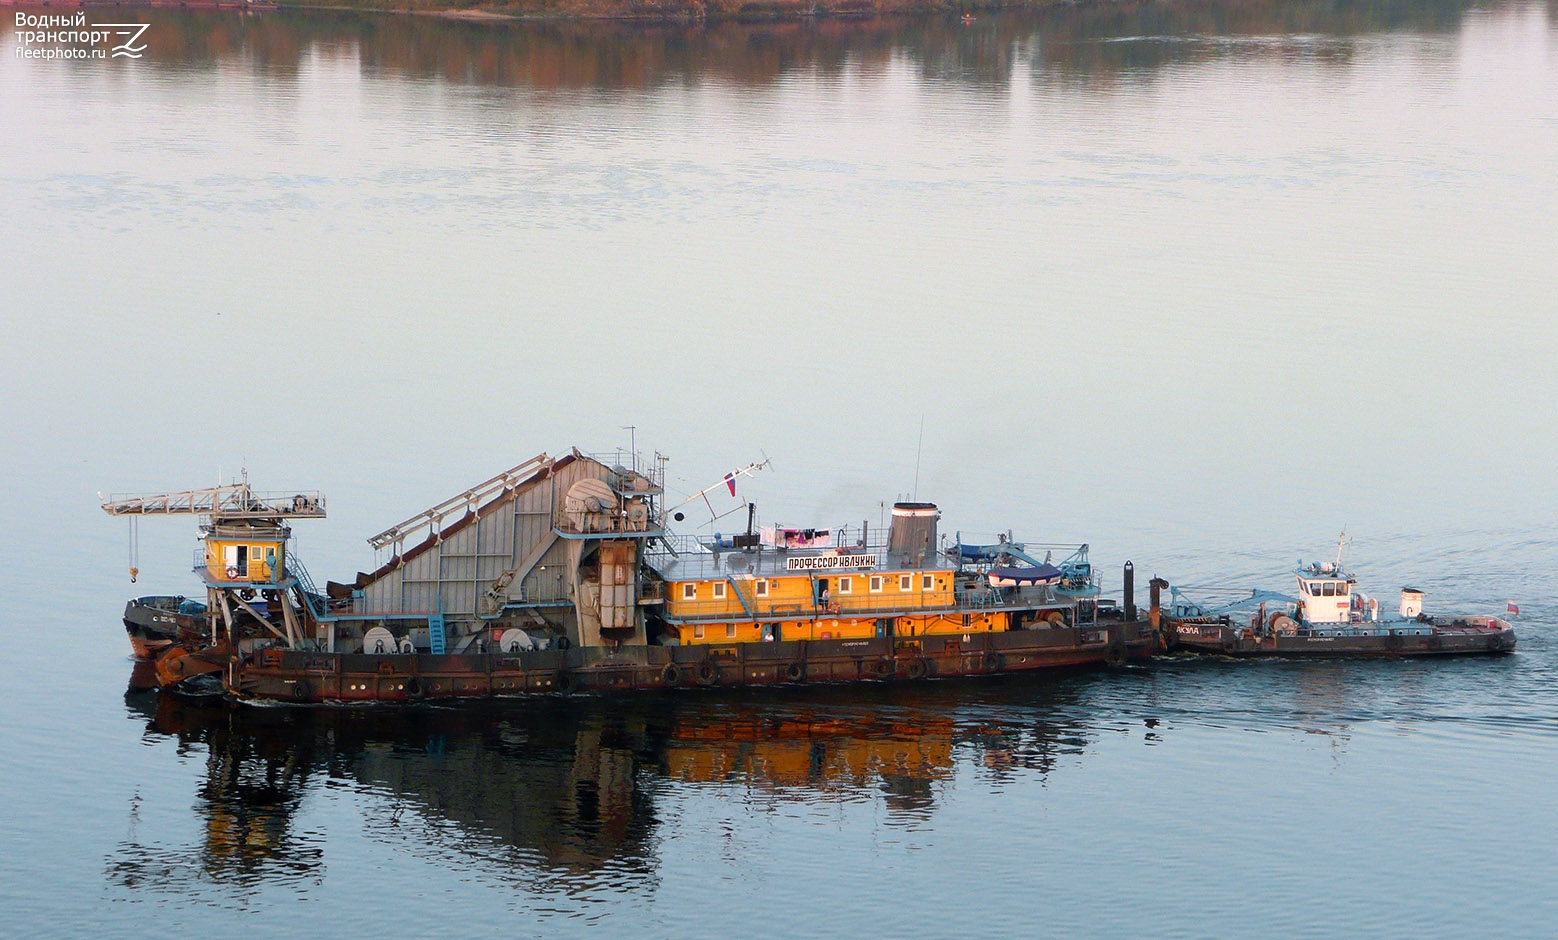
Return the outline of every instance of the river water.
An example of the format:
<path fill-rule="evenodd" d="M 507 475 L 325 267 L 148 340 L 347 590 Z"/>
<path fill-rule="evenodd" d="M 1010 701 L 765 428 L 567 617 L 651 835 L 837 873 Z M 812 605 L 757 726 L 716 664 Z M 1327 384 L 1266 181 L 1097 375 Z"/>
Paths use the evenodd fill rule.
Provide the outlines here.
<path fill-rule="evenodd" d="M 342 14 L 113 11 L 114 21 L 148 22 L 141 59 L 29 59 L 14 30 L 0 35 L 0 284 L 4 523 L 0 908 L 17 936 L 576 934 L 595 928 L 647 936 L 1248 935 L 1549 936 L 1558 908 L 1551 781 L 1558 766 L 1555 459 L 1558 455 L 1558 6 L 1429 2 L 1113 4 L 1024 15 L 687 27 L 508 25 Z M 1168 661 L 1129 670 L 1025 680 L 527 703 L 409 712 L 196 709 L 125 692 L 131 665 L 117 619 L 129 594 L 191 591 L 192 519 L 145 520 L 134 552 L 95 494 L 205 487 L 245 469 L 258 489 L 322 488 L 331 518 L 297 525 L 299 552 L 321 579 L 372 567 L 365 537 L 544 449 L 663 451 L 674 490 L 687 495 L 766 455 L 773 465 L 741 482 L 765 523 L 878 525 L 884 502 L 909 495 L 941 504 L 944 532 L 1088 543 L 1115 591 L 1122 562 L 1202 591 L 1285 586 L 1295 558 L 1329 558 L 1342 528 L 1365 591 L 1425 587 L 1430 610 L 1494 613 L 1519 605 L 1515 655 L 1437 663 Z"/>

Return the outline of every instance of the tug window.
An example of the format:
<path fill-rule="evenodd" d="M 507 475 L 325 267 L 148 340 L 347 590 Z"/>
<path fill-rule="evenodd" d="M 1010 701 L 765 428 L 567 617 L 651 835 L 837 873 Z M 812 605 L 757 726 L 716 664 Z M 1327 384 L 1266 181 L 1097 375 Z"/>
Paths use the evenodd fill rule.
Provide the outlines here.
<path fill-rule="evenodd" d="M 1334 596 L 1336 592 L 1335 589 L 1335 584 L 1331 582 L 1326 582 L 1323 587 L 1323 596 Z"/>
<path fill-rule="evenodd" d="M 683 584 L 683 599 L 696 599 L 696 584 L 689 582 Z"/>
<path fill-rule="evenodd" d="M 712 585 L 712 590 L 713 598 L 717 599 L 721 599 L 725 597 L 726 591 L 725 592 L 726 584 L 723 582 L 714 582 Z"/>
<path fill-rule="evenodd" d="M 1337 596 L 1346 596 L 1349 592 L 1349 585 L 1345 583 L 1339 583 L 1337 586 Z"/>
<path fill-rule="evenodd" d="M 899 590 L 905 592 L 912 591 L 912 576 L 906 574 L 899 577 Z"/>
<path fill-rule="evenodd" d="M 755 594 L 759 597 L 766 597 L 768 594 L 768 582 L 765 580 L 757 580 L 755 583 Z"/>
<path fill-rule="evenodd" d="M 933 576 L 929 575 L 924 575 L 922 578 L 922 591 L 930 591 L 933 589 L 934 581 Z"/>
<path fill-rule="evenodd" d="M 839 594 L 847 594 L 852 592 L 852 579 L 849 577 L 841 577 L 837 579 L 837 589 Z"/>
<path fill-rule="evenodd" d="M 881 592 L 883 588 L 883 580 L 882 576 L 871 576 L 870 579 L 869 588 L 872 593 Z"/>
<path fill-rule="evenodd" d="M 705 629 L 703 625 L 694 625 L 694 639 L 703 639 L 705 636 Z"/>
<path fill-rule="evenodd" d="M 732 638 L 736 637 L 737 629 L 735 624 L 726 624 L 726 638 Z"/>

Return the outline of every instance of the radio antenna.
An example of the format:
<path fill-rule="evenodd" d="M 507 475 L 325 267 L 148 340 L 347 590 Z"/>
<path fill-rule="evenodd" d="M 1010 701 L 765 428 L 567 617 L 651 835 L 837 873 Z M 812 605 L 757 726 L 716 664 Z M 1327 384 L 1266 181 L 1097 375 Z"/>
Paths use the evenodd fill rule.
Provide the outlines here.
<path fill-rule="evenodd" d="M 917 501 L 918 482 L 920 471 L 921 457 L 923 449 L 923 436 L 925 419 L 922 412 L 919 433 L 919 441 L 917 447 L 916 462 L 912 500 Z"/>

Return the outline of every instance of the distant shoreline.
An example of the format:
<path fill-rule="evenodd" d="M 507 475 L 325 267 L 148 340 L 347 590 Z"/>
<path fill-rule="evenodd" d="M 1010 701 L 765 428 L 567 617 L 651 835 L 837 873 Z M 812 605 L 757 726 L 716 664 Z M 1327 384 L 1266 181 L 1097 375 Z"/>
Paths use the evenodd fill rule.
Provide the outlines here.
<path fill-rule="evenodd" d="M 285 0 L 143 0 L 0 0 L 0 7 L 64 10 L 113 8 L 187 10 L 315 11 L 408 14 L 467 21 L 602 20 L 669 22 L 786 20 L 816 18 L 860 18 L 888 15 L 959 14 L 1088 5 L 1111 0 L 471 0 L 467 2 L 444 0 L 336 0 L 320 3 Z"/>

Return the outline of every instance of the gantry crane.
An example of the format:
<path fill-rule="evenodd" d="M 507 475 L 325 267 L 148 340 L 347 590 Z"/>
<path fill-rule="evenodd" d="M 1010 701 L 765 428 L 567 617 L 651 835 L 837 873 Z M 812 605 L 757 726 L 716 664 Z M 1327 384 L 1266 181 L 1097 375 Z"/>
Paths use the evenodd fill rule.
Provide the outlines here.
<path fill-rule="evenodd" d="M 303 567 L 287 554 L 291 519 L 325 517 L 325 496 L 316 491 L 264 493 L 250 488 L 246 477 L 240 482 L 207 488 L 151 495 L 114 494 L 100 499 L 105 514 L 131 519 L 131 580 L 139 574 L 136 565 L 137 521 L 143 516 L 192 515 L 203 517 L 200 528 L 202 546 L 195 555 L 193 569 L 207 587 L 207 652 L 220 655 L 201 655 L 185 660 L 191 651 L 177 647 L 157 660 L 158 676 L 166 685 L 199 673 L 217 671 L 233 651 L 242 652 L 243 640 L 270 634 L 293 650 L 302 646 L 317 594 Z"/>

